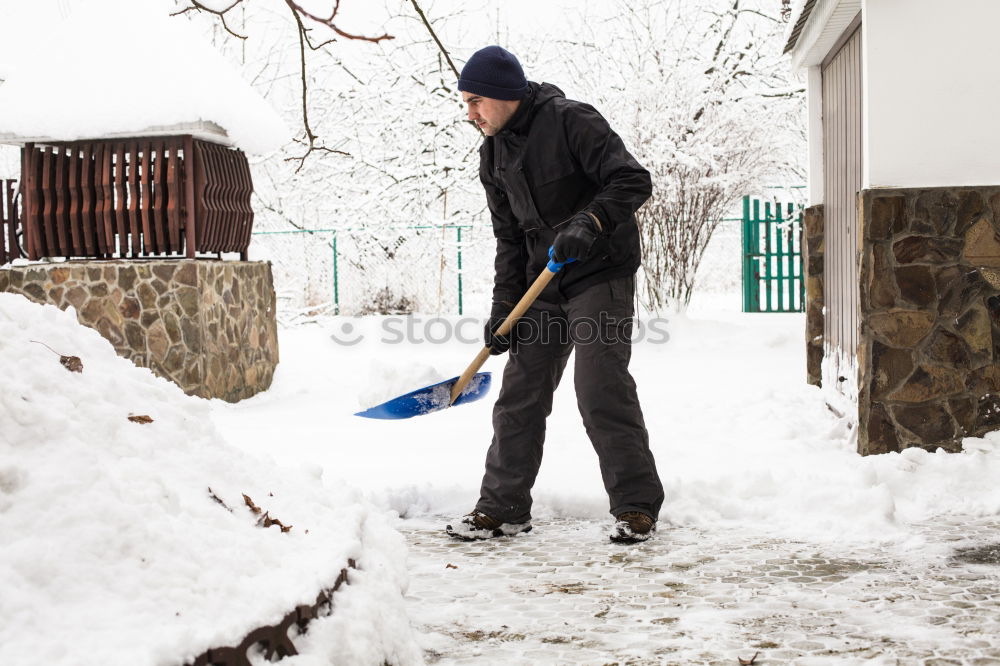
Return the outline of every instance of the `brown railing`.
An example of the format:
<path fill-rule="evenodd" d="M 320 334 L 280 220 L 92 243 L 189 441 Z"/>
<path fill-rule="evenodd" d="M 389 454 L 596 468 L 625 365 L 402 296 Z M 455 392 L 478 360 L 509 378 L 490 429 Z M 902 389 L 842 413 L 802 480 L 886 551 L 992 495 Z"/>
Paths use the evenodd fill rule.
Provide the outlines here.
<path fill-rule="evenodd" d="M 91 141 L 39 145 L 27 143 L 22 152 L 22 220 L 27 258 L 60 257 L 133 258 L 176 256 L 196 257 L 197 253 L 239 252 L 245 260 L 254 215 L 250 205 L 252 182 L 246 156 L 240 151 L 183 136 L 177 137 Z"/>
<path fill-rule="evenodd" d="M 18 200 L 18 181 L 0 179 L 0 265 L 22 256 L 17 237 L 19 229 Z"/>
<path fill-rule="evenodd" d="M 207 142 L 194 141 L 195 173 L 196 247 L 201 252 L 238 252 L 245 253 L 251 238 L 253 215 L 250 199 L 253 190 L 248 161 L 243 153 Z"/>

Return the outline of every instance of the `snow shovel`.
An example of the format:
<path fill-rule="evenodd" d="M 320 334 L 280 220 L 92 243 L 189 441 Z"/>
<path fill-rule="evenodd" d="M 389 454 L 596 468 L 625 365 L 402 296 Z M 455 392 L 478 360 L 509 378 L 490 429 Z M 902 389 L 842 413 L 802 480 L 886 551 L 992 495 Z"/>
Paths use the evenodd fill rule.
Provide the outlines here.
<path fill-rule="evenodd" d="M 362 417 L 378 419 L 403 419 L 438 411 L 452 406 L 473 402 L 486 396 L 491 385 L 491 372 L 478 372 L 490 355 L 490 348 L 485 346 L 461 375 L 405 394 L 355 414 Z M 550 247 L 548 264 L 496 331 L 495 335 L 506 336 L 518 320 L 528 309 L 551 280 L 567 262 L 559 263 L 552 259 L 553 252 Z"/>

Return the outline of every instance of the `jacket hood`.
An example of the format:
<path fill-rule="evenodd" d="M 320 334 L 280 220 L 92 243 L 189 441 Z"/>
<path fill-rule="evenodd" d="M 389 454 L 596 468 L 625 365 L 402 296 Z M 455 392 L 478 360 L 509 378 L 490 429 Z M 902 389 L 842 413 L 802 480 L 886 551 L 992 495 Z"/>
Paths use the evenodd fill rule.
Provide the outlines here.
<path fill-rule="evenodd" d="M 564 92 L 559 88 L 551 83 L 536 84 L 538 87 L 538 92 L 536 96 L 536 104 L 541 105 L 557 98 L 565 98 Z"/>
<path fill-rule="evenodd" d="M 545 83 L 538 83 L 529 81 L 529 90 L 518 109 L 502 131 L 509 131 L 515 134 L 522 134 L 526 133 L 537 111 L 543 106 L 558 98 L 565 98 L 563 91 L 553 84 Z"/>

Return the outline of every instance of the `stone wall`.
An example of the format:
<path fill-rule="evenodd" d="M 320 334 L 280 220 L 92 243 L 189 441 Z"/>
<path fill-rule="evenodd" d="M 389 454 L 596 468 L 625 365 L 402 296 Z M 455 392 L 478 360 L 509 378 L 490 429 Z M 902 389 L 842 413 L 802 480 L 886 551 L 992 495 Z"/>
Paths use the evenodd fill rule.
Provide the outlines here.
<path fill-rule="evenodd" d="M 73 305 L 80 323 L 95 329 L 114 346 L 116 353 L 178 384 L 188 394 L 234 402 L 269 388 L 278 357 L 275 299 L 270 263 L 199 260 L 98 261 L 94 260 L 0 268 L 0 291 L 19 293 L 37 302 L 53 304 L 64 309 Z"/>
<path fill-rule="evenodd" d="M 859 419 L 859 451 L 864 454 L 889 452 L 912 446 L 959 450 L 962 436 L 978 436 L 1000 427 L 1000 365 L 996 349 L 1000 339 L 1000 187 L 864 190 L 860 204 L 862 235 L 860 277 L 861 319 Z"/>
<path fill-rule="evenodd" d="M 805 209 L 803 219 L 803 262 L 805 269 L 806 353 L 806 366 L 807 383 L 817 386 L 821 386 L 822 364 L 824 352 L 824 287 L 823 283 L 824 269 L 824 229 L 823 206 L 819 205 Z"/>

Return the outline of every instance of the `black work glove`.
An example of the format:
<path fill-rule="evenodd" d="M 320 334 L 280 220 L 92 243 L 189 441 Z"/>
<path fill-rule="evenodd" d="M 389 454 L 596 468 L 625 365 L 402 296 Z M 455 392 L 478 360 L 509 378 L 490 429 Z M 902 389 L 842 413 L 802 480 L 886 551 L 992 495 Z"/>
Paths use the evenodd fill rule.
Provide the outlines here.
<path fill-rule="evenodd" d="M 553 241 L 553 257 L 557 263 L 563 263 L 572 260 L 583 260 L 588 257 L 598 237 L 598 230 L 594 218 L 586 212 L 581 212 L 570 219 L 559 232 Z"/>
<path fill-rule="evenodd" d="M 490 316 L 484 328 L 484 341 L 486 346 L 490 348 L 490 355 L 498 355 L 508 352 L 516 343 L 516 326 L 505 336 L 498 336 L 493 333 L 513 310 L 513 306 L 506 302 L 494 302 L 492 306 Z"/>

